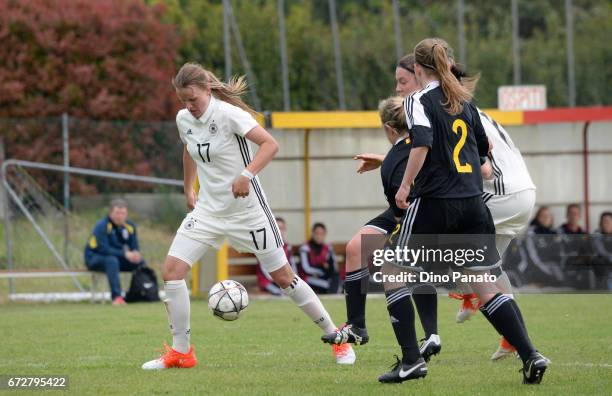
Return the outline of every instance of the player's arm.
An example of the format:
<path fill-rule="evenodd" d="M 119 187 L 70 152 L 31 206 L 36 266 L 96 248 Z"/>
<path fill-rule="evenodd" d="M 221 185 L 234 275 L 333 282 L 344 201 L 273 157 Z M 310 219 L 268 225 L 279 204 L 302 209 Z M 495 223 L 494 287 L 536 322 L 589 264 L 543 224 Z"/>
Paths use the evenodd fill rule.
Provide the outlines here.
<path fill-rule="evenodd" d="M 412 148 L 407 163 L 402 182 L 395 197 L 397 207 L 401 209 L 407 209 L 409 205 L 407 201 L 410 191 L 410 187 L 418 174 L 422 168 L 428 153 L 432 146 L 433 142 L 433 132 L 431 128 L 431 122 L 421 101 L 420 98 L 416 99 L 411 95 L 409 99 L 404 101 L 404 105 L 409 129 L 411 133 Z"/>
<path fill-rule="evenodd" d="M 261 170 L 267 166 L 279 150 L 279 145 L 272 135 L 260 126 L 256 126 L 246 134 L 246 138 L 259 146 L 259 148 L 252 161 L 246 168 L 250 173 L 254 175 L 258 174 Z"/>
<path fill-rule="evenodd" d="M 488 157 L 484 157 L 484 162 L 480 161 L 482 162 L 481 169 L 481 174 L 484 180 L 489 180 L 493 179 L 493 169 Z"/>
<path fill-rule="evenodd" d="M 188 152 L 186 146 L 184 146 L 183 153 L 183 162 L 184 184 L 184 191 L 186 199 L 186 205 L 189 210 L 193 210 L 195 207 L 196 199 L 196 195 L 194 190 L 194 186 L 197 174 L 195 161 L 191 157 Z"/>
<path fill-rule="evenodd" d="M 259 146 L 259 148 L 252 161 L 247 166 L 243 172 L 234 182 L 232 186 L 232 191 L 235 197 L 244 197 L 249 195 L 250 180 L 269 164 L 278 151 L 279 145 L 272 135 L 261 126 L 257 125 L 244 135 L 246 138 Z"/>
<path fill-rule="evenodd" d="M 367 153 L 363 153 L 353 157 L 354 160 L 361 160 L 360 165 L 357 171 L 360 174 L 379 168 L 382 164 L 385 158 L 385 155 L 379 154 Z"/>
<path fill-rule="evenodd" d="M 410 191 L 410 187 L 418 174 L 422 168 L 430 148 L 426 146 L 422 146 L 418 147 L 413 147 L 410 154 L 401 184 L 396 195 L 396 205 L 402 209 L 407 209 L 409 205 L 407 201 Z"/>
<path fill-rule="evenodd" d="M 487 137 L 485 130 L 480 118 L 478 111 L 471 105 L 470 106 L 473 117 L 473 125 L 476 143 L 477 143 L 478 152 L 480 157 L 485 157 L 493 148 L 492 144 Z"/>

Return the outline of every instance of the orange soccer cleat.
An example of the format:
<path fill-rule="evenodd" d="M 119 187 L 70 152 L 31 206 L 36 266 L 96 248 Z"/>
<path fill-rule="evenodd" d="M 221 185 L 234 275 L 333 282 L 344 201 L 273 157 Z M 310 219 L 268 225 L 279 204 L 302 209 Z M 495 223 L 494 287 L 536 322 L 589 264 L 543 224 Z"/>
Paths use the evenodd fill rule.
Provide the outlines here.
<path fill-rule="evenodd" d="M 460 300 L 463 300 L 463 294 L 458 293 L 454 292 L 449 292 L 448 294 L 449 298 Z"/>
<path fill-rule="evenodd" d="M 356 357 L 353 349 L 350 344 L 346 343 L 337 345 L 332 343 L 332 349 L 335 356 L 337 364 L 351 365 L 355 363 Z"/>
<path fill-rule="evenodd" d="M 491 357 L 491 360 L 495 361 L 500 360 L 506 357 L 511 356 L 516 353 L 516 348 L 509 343 L 503 336 L 500 340 L 499 346 L 498 348 Z"/>
<path fill-rule="evenodd" d="M 191 346 L 188 352 L 184 354 L 173 349 L 165 343 L 164 344 L 165 353 L 157 359 L 147 362 L 142 365 L 142 368 L 146 370 L 158 370 L 172 368 L 189 368 L 193 367 L 197 364 L 197 360 L 193 346 Z"/>
<path fill-rule="evenodd" d="M 462 323 L 467 320 L 472 316 L 476 314 L 481 305 L 479 300 L 476 294 L 472 293 L 470 294 L 466 294 L 462 295 L 462 301 L 463 299 L 462 305 L 460 309 L 457 313 L 456 318 L 457 323 Z"/>

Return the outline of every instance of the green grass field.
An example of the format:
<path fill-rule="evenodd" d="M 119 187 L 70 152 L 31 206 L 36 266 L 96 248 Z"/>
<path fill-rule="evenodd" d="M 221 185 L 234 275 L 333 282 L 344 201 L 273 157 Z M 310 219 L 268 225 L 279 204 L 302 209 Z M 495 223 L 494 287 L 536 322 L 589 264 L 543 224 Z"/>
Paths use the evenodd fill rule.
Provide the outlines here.
<path fill-rule="evenodd" d="M 0 306 L 0 331 L 4 338 L 0 348 L 0 375 L 69 375 L 70 394 L 319 394 L 347 395 L 396 394 L 551 394 L 609 394 L 612 388 L 612 295 L 524 295 L 519 298 L 532 338 L 538 347 L 553 362 L 540 386 L 522 386 L 519 361 L 513 358 L 497 363 L 490 362 L 489 357 L 496 347 L 498 338 L 481 314 L 461 326 L 454 323 L 454 315 L 458 302 L 440 296 L 440 332 L 443 342 L 442 353 L 431 360 L 427 379 L 396 385 L 377 384 L 376 378 L 393 363 L 393 355 L 398 352 L 383 299 L 368 300 L 368 324 L 371 340 L 368 345 L 355 348 L 359 359 L 354 367 L 336 366 L 330 348 L 319 341 L 320 332 L 287 300 L 254 300 L 243 318 L 235 322 L 222 322 L 209 314 L 205 300 L 192 303 L 192 342 L 196 347 L 199 363 L 194 369 L 145 372 L 140 369 L 142 362 L 155 357 L 164 340 L 169 341 L 165 311 L 161 303 L 115 307 L 108 305 L 70 304 L 36 305 L 13 304 Z M 344 300 L 335 298 L 323 300 L 337 321 L 344 319 Z"/>

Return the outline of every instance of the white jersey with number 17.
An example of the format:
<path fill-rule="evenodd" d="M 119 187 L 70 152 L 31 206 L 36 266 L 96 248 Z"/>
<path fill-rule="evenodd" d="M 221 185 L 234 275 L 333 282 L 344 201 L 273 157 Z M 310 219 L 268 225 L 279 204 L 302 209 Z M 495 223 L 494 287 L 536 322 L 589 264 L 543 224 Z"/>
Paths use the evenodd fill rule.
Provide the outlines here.
<path fill-rule="evenodd" d="M 205 113 L 197 119 L 186 109 L 179 110 L 176 121 L 180 137 L 190 156 L 196 162 L 200 191 L 195 209 L 219 217 L 234 215 L 249 211 L 260 205 L 258 199 L 266 200 L 257 178 L 253 180 L 251 192 L 246 198 L 234 198 L 231 185 L 253 158 L 253 152 L 245 135 L 259 124 L 246 110 L 212 97 Z"/>

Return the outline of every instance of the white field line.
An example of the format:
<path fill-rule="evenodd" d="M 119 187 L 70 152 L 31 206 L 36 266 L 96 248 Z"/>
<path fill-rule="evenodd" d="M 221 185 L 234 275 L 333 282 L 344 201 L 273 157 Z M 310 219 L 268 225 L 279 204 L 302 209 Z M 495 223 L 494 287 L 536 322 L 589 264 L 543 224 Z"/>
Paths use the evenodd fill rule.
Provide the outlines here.
<path fill-rule="evenodd" d="M 612 364 L 606 363 L 594 363 L 574 362 L 570 362 L 572 363 L 568 363 L 554 364 L 553 365 L 561 366 L 576 367 L 581 367 L 600 368 L 607 368 L 612 369 Z"/>

